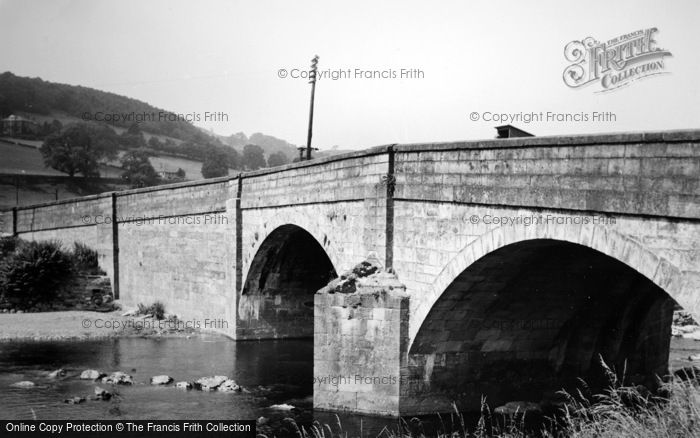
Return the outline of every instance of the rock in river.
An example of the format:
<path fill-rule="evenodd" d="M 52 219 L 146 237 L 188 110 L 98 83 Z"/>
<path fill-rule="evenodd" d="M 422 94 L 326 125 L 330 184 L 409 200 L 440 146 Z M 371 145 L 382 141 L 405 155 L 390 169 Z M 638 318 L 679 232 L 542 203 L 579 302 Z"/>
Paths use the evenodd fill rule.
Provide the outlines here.
<path fill-rule="evenodd" d="M 118 371 L 102 378 L 102 383 L 112 384 L 131 385 L 133 384 L 133 380 L 131 376 L 121 371 Z"/>
<path fill-rule="evenodd" d="M 173 378 L 169 376 L 165 375 L 159 375 L 151 378 L 150 383 L 153 385 L 166 385 L 172 382 Z"/>
<path fill-rule="evenodd" d="M 229 379 L 225 376 L 210 376 L 204 377 L 199 379 L 195 381 L 195 387 L 204 391 L 211 391 L 216 389 L 224 382 Z"/>
<path fill-rule="evenodd" d="M 49 378 L 53 379 L 65 376 L 66 375 L 66 371 L 63 369 L 57 369 L 57 370 L 50 372 L 48 375 Z"/>
<path fill-rule="evenodd" d="M 105 374 L 93 369 L 89 369 L 83 371 L 80 376 L 80 379 L 87 380 L 97 380 L 105 376 Z"/>
<path fill-rule="evenodd" d="M 104 389 L 100 387 L 95 387 L 94 389 L 95 399 L 100 400 L 108 400 L 112 397 L 112 393 L 107 391 Z"/>
<path fill-rule="evenodd" d="M 177 382 L 175 385 L 176 388 L 181 389 L 188 390 L 192 388 L 192 384 L 191 382 L 183 381 L 179 381 L 181 382 Z"/>
<path fill-rule="evenodd" d="M 20 388 L 30 388 L 35 386 L 35 384 L 33 382 L 29 381 L 19 381 L 21 382 L 17 382 L 10 385 L 11 387 Z"/>
<path fill-rule="evenodd" d="M 81 397 L 77 396 L 75 397 L 74 397 L 67 399 L 64 400 L 64 403 L 71 404 L 78 404 L 82 403 L 86 400 L 85 397 Z"/>
<path fill-rule="evenodd" d="M 218 386 L 217 390 L 221 392 L 240 392 L 242 388 L 233 380 L 231 379 L 227 379 L 222 383 Z"/>
<path fill-rule="evenodd" d="M 269 407 L 270 409 L 281 410 L 291 410 L 295 408 L 294 406 L 290 404 L 283 403 L 281 404 L 276 404 L 272 405 Z"/>

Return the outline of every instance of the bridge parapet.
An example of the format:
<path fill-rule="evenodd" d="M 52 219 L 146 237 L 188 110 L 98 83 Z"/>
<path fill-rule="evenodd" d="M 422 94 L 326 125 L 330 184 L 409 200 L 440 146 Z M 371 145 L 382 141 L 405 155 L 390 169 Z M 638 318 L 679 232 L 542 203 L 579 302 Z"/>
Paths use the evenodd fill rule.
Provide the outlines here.
<path fill-rule="evenodd" d="M 663 133 L 541 137 L 474 142 L 404 145 L 396 147 L 396 199 L 411 200 L 599 212 L 603 213 L 660 216 L 673 218 L 700 219 L 700 131 L 675 131 Z"/>

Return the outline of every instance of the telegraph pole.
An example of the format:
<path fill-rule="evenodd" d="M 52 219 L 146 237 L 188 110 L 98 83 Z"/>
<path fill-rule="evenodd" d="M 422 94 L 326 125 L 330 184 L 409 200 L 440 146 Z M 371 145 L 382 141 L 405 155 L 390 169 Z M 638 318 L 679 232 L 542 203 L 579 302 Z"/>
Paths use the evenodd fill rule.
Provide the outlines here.
<path fill-rule="evenodd" d="M 311 61 L 311 67 L 309 79 L 311 86 L 310 110 L 307 140 L 306 153 L 306 160 L 311 160 L 311 155 L 312 149 L 311 145 L 312 133 L 313 121 L 314 103 L 316 80 L 317 70 L 317 66 L 319 58 L 317 54 Z"/>

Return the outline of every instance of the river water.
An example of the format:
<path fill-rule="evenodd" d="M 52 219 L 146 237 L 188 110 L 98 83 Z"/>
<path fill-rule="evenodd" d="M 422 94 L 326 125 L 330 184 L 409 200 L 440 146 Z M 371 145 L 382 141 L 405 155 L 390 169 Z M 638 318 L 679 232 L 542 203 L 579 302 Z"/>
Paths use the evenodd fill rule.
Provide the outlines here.
<path fill-rule="evenodd" d="M 40 342 L 20 342 L 0 343 L 0 410 L 5 419 L 178 419 L 256 419 L 262 416 L 269 420 L 259 431 L 273 431 L 278 436 L 289 435 L 295 428 L 284 418 L 294 418 L 299 425 L 309 425 L 314 420 L 335 425 L 337 421 L 335 414 L 312 411 L 313 374 L 313 340 L 236 342 L 219 335 L 202 335 L 189 338 L 127 338 L 92 341 Z M 110 386 L 78 379 L 79 374 L 86 369 L 96 369 L 104 372 L 123 371 L 133 376 L 135 385 L 114 387 L 119 395 L 108 401 L 88 401 L 76 405 L 64 403 L 67 398 L 92 395 L 96 385 L 111 391 Z M 225 375 L 237 381 L 248 392 L 228 393 L 179 390 L 172 385 L 154 386 L 149 384 L 150 377 L 167 373 L 176 380 L 192 381 L 204 376 Z M 396 421 L 353 415 L 344 415 L 341 419 L 345 431 L 363 428 L 367 433 L 378 432 L 386 425 L 392 426 Z M 66 369 L 67 376 L 51 380 L 46 374 L 59 368 Z M 9 386 L 25 379 L 37 384 L 32 388 L 16 388 Z M 282 404 L 294 406 L 293 410 L 281 410 L 270 407 Z"/>
<path fill-rule="evenodd" d="M 313 374 L 313 342 L 309 340 L 238 342 L 216 335 L 202 335 L 189 338 L 128 338 L 92 341 L 42 342 L 20 342 L 0 343 L 0 411 L 6 419 L 251 419 L 265 417 L 269 421 L 258 430 L 280 436 L 293 435 L 294 428 L 284 418 L 294 418 L 299 425 L 309 425 L 314 420 L 333 425 L 336 430 L 337 420 L 335 414 L 312 411 Z M 96 383 L 77 379 L 83 369 L 97 369 L 103 372 L 123 370 L 134 377 L 134 386 L 116 386 L 117 396 L 108 401 L 87 401 L 77 405 L 66 404 L 63 399 L 93 394 Z M 227 375 L 248 390 L 241 393 L 223 393 L 179 390 L 173 386 L 153 386 L 148 383 L 151 376 L 168 374 L 176 380 L 191 380 L 210 375 Z M 349 435 L 376 436 L 384 426 L 396 428 L 396 420 L 354 415 L 340 415 L 340 422 Z M 684 339 L 672 339 L 671 369 L 689 365 L 688 355 L 700 353 L 700 342 Z M 68 371 L 65 377 L 53 380 L 46 375 L 59 367 Z M 14 388 L 9 385 L 22 380 L 31 380 L 37 385 L 32 388 Z M 281 404 L 293 405 L 293 410 L 281 410 L 270 407 Z M 99 385 L 110 391 L 110 385 Z"/>

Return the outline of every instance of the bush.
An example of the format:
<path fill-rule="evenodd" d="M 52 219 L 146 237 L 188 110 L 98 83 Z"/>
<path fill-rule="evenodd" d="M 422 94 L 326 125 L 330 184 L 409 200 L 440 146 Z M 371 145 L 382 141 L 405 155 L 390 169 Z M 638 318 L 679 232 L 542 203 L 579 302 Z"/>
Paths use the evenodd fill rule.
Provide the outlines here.
<path fill-rule="evenodd" d="M 1 260 L 13 253 L 20 242 L 20 239 L 14 236 L 9 236 L 5 237 L 0 237 L 0 260 Z"/>
<path fill-rule="evenodd" d="M 152 314 L 154 318 L 160 320 L 164 319 L 165 313 L 165 309 L 164 304 L 159 301 L 156 301 L 156 302 L 152 304 L 150 309 Z"/>
<path fill-rule="evenodd" d="M 15 247 L 15 251 L 4 257 L 0 265 L 0 292 L 5 300 L 17 307 L 23 309 L 28 309 L 39 303 L 49 302 L 55 299 L 60 292 L 71 285 L 75 272 L 71 255 L 63 251 L 59 242 L 50 241 L 46 242 L 23 242 Z"/>
<path fill-rule="evenodd" d="M 98 265 L 98 252 L 79 242 L 75 242 L 72 255 L 73 255 L 73 259 L 77 269 L 81 271 L 94 272 L 100 271 Z"/>

